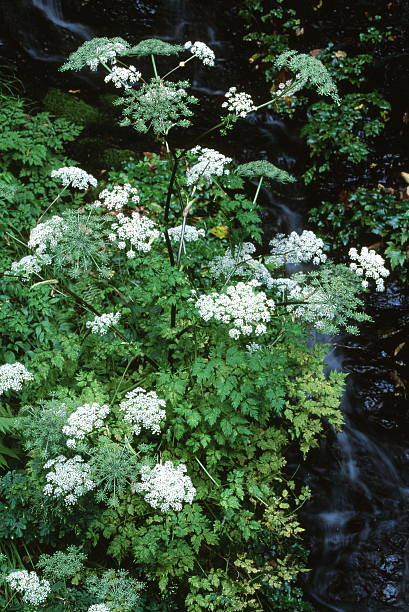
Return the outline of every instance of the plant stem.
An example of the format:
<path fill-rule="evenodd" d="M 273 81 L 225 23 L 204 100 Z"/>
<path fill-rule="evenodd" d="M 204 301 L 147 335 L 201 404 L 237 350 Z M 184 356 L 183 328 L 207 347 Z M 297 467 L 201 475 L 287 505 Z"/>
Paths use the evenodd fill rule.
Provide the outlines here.
<path fill-rule="evenodd" d="M 263 180 L 263 176 L 260 176 L 258 184 L 255 195 L 253 199 L 253 206 L 256 202 L 262 185 Z"/>
<path fill-rule="evenodd" d="M 158 78 L 159 78 L 159 76 L 158 74 L 155 60 L 154 55 L 150 55 L 154 72 L 155 77 Z"/>
<path fill-rule="evenodd" d="M 195 459 L 206 474 L 217 487 L 218 487 L 222 486 L 218 483 L 216 481 L 207 470 L 198 458 L 195 455 Z"/>
<path fill-rule="evenodd" d="M 66 190 L 68 186 L 65 186 L 52 202 L 50 204 L 37 220 L 37 222 L 38 224 L 47 212 L 52 206 L 60 197 L 65 190 Z"/>

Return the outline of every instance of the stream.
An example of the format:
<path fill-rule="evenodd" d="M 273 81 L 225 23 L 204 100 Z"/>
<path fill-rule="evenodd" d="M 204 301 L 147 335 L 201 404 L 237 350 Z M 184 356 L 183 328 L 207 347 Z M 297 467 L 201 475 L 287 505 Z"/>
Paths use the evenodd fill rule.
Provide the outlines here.
<path fill-rule="evenodd" d="M 385 292 L 368 297 L 368 308 L 375 322 L 361 326 L 361 335 L 329 339 L 330 346 L 326 360 L 328 370 L 335 369 L 349 373 L 342 406 L 346 424 L 340 433 L 330 432 L 298 472 L 300 479 L 312 489 L 312 499 L 302 511 L 302 522 L 306 530 L 305 545 L 311 552 L 309 563 L 311 570 L 301 581 L 307 598 L 318 611 L 359 612 L 409 611 L 409 419 L 406 394 L 409 356 L 409 297 L 397 282 L 391 282 Z M 190 74 L 195 94 L 217 108 L 226 88 L 233 84 L 258 97 L 265 88 L 261 75 L 256 77 L 247 62 L 245 45 L 241 43 L 240 23 L 232 4 L 209 0 L 205 4 L 180 0 L 159 0 L 155 2 L 119 0 L 110 8 L 102 1 L 79 3 L 57 0 L 13 0 L 2 8 L 4 20 L 0 35 L 4 56 L 15 60 L 27 80 L 26 93 L 34 98 L 40 82 L 42 90 L 63 82 L 57 70 L 62 60 L 83 41 L 99 35 L 122 36 L 134 42 L 151 35 L 172 42 L 202 40 L 213 48 L 218 59 L 213 73 L 197 63 Z M 262 157 L 292 172 L 300 170 L 305 150 L 294 129 L 269 111 L 249 115 L 223 143 L 223 152 L 245 161 Z M 266 235 L 303 229 L 306 208 L 317 203 L 309 201 L 301 185 L 278 192 L 263 190 L 263 219 Z M 92 92 L 98 85 L 75 76 L 70 81 Z M 218 118 L 216 114 L 201 118 L 202 129 Z M 206 144 L 217 147 L 221 139 L 214 135 Z M 144 141 L 140 141 L 138 150 L 146 150 Z"/>

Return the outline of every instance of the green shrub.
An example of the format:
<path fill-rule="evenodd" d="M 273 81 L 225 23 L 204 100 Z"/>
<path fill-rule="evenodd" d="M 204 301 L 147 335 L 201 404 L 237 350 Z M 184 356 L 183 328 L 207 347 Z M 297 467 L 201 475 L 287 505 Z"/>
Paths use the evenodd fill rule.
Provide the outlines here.
<path fill-rule="evenodd" d="M 58 117 L 62 117 L 68 121 L 85 126 L 92 123 L 96 123 L 99 119 L 99 110 L 72 94 L 63 92 L 62 90 L 54 88 L 50 88 L 43 100 L 45 110 Z"/>

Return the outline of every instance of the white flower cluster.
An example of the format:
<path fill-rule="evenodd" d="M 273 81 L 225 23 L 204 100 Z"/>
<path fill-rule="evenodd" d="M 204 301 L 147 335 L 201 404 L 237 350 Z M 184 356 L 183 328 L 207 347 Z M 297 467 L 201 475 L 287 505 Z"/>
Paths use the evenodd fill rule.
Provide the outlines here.
<path fill-rule="evenodd" d="M 40 579 L 34 571 L 29 572 L 26 570 L 20 570 L 10 573 L 6 578 L 6 580 L 12 589 L 15 589 L 18 593 L 22 594 L 22 599 L 25 603 L 37 606 L 43 603 L 47 598 L 51 590 L 49 581 L 44 579 Z"/>
<path fill-rule="evenodd" d="M 126 401 L 121 402 L 120 409 L 124 411 L 124 420 L 132 425 L 134 434 L 138 435 L 143 427 L 150 430 L 155 434 L 160 434 L 160 423 L 166 418 L 166 413 L 163 409 L 166 405 L 165 401 L 158 398 L 156 392 L 152 391 L 148 392 L 144 389 L 138 387 L 126 394 Z"/>
<path fill-rule="evenodd" d="M 95 487 L 95 483 L 89 478 L 90 466 L 78 454 L 69 460 L 65 456 L 61 455 L 49 461 L 44 465 L 44 469 L 53 468 L 46 476 L 47 483 L 42 490 L 46 496 L 51 496 L 57 498 L 63 497 L 66 505 L 72 505 L 76 503 L 79 497 L 90 491 Z"/>
<path fill-rule="evenodd" d="M 205 181 L 210 182 L 212 175 L 221 176 L 224 174 L 229 174 L 229 170 L 225 169 L 225 165 L 231 162 L 232 158 L 227 157 L 213 149 L 196 146 L 190 151 L 194 154 L 200 155 L 197 163 L 187 170 L 187 184 L 192 185 L 198 182 L 202 177 Z"/>
<path fill-rule="evenodd" d="M 115 185 L 110 189 L 106 189 L 102 190 L 97 201 L 94 202 L 95 206 L 102 206 L 109 210 L 120 210 L 130 202 L 138 204 L 140 200 L 137 189 L 133 187 L 128 183 L 121 185 Z"/>
<path fill-rule="evenodd" d="M 144 500 L 154 508 L 158 508 L 163 512 L 170 510 L 181 511 L 183 502 L 191 504 L 194 498 L 196 491 L 189 476 L 185 475 L 187 468 L 183 463 L 174 468 L 172 461 L 167 461 L 163 464 L 159 463 L 153 469 L 148 466 L 143 466 L 140 471 L 142 482 L 133 486 L 135 492 L 145 492 Z"/>
<path fill-rule="evenodd" d="M 111 229 L 115 232 L 109 235 L 109 240 L 114 241 L 119 249 L 126 249 L 126 241 L 130 241 L 131 247 L 127 252 L 127 257 L 131 259 L 135 257 L 135 251 L 147 252 L 151 250 L 152 242 L 161 234 L 156 228 L 154 222 L 147 217 L 135 212 L 133 212 L 130 218 L 121 213 L 117 214 L 117 223 L 112 224 Z"/>
<path fill-rule="evenodd" d="M 39 224 L 31 230 L 28 245 L 29 248 L 34 249 L 37 255 L 43 255 L 50 247 L 52 251 L 57 246 L 58 242 L 62 235 L 66 226 L 63 220 L 60 216 L 55 215 L 43 223 Z"/>
<path fill-rule="evenodd" d="M 20 276 L 25 280 L 30 278 L 33 274 L 37 274 L 41 271 L 43 266 L 51 263 L 51 258 L 47 255 L 37 256 L 29 255 L 24 257 L 20 260 L 11 264 L 11 268 L 10 272 L 15 275 Z"/>
<path fill-rule="evenodd" d="M 205 229 L 198 229 L 194 226 L 189 225 L 185 225 L 183 238 L 185 242 L 192 242 L 196 241 L 205 236 Z M 169 228 L 168 233 L 171 241 L 179 242 L 182 234 L 182 225 L 180 225 L 175 227 Z"/>
<path fill-rule="evenodd" d="M 110 612 L 110 608 L 106 607 L 108 606 L 104 604 L 95 604 L 89 607 L 87 612 Z"/>
<path fill-rule="evenodd" d="M 309 287 L 300 287 L 297 283 L 293 287 L 289 287 L 287 295 L 287 299 L 296 302 L 305 302 L 301 304 L 287 305 L 287 311 L 306 322 L 312 324 L 318 331 L 325 331 L 327 323 L 333 321 L 337 311 L 336 306 L 331 298 L 322 291 Z"/>
<path fill-rule="evenodd" d="M 226 292 L 219 294 L 215 292 L 208 295 L 201 295 L 195 303 L 201 317 L 206 321 L 213 319 L 231 326 L 229 333 L 230 337 L 236 339 L 242 336 L 254 334 L 259 335 L 264 334 L 267 330 L 265 323 L 271 320 L 271 311 L 275 306 L 274 301 L 268 298 L 263 291 L 257 293 L 253 290 L 261 284 L 257 281 L 252 280 L 247 283 L 240 282 L 236 285 L 227 287 Z"/>
<path fill-rule="evenodd" d="M 189 41 L 185 43 L 184 48 L 188 50 L 196 57 L 201 60 L 204 65 L 214 66 L 215 54 L 205 43 L 198 41 L 192 44 L 193 42 Z"/>
<path fill-rule="evenodd" d="M 106 63 L 110 62 L 115 65 L 116 61 L 116 56 L 124 53 L 127 49 L 126 45 L 122 43 L 115 41 L 105 41 L 102 45 L 102 43 L 96 48 L 94 52 L 94 56 L 86 61 L 86 63 L 91 70 L 95 71 L 100 63 Z"/>
<path fill-rule="evenodd" d="M 67 167 L 62 167 L 57 170 L 53 170 L 51 173 L 51 177 L 59 180 L 64 187 L 71 185 L 73 187 L 83 190 L 87 189 L 91 184 L 94 188 L 97 184 L 97 180 L 90 174 L 80 168 L 73 166 L 69 166 Z"/>
<path fill-rule="evenodd" d="M 24 365 L 19 362 L 16 362 L 11 364 L 5 364 L 0 367 L 0 395 L 6 391 L 11 390 L 18 391 L 22 389 L 22 382 L 34 379 L 33 375 L 28 371 Z"/>
<path fill-rule="evenodd" d="M 247 345 L 246 346 L 246 352 L 250 353 L 248 354 L 253 354 L 253 353 L 258 351 L 262 349 L 264 347 L 261 345 L 253 342 Z"/>
<path fill-rule="evenodd" d="M 363 277 L 362 284 L 362 288 L 368 288 L 369 283 L 368 279 L 374 279 L 376 286 L 376 291 L 384 291 L 384 280 L 382 279 L 389 275 L 389 271 L 384 267 L 384 259 L 374 251 L 370 250 L 366 247 L 362 247 L 360 254 L 355 247 L 349 250 L 349 256 L 353 261 L 350 265 L 350 267 L 358 276 Z"/>
<path fill-rule="evenodd" d="M 210 261 L 209 266 L 210 275 L 214 278 L 218 278 L 223 277 L 227 280 L 236 276 L 243 277 L 250 280 L 255 279 L 268 288 L 272 288 L 274 280 L 271 276 L 267 268 L 261 263 L 250 256 L 257 250 L 252 243 L 243 243 L 236 246 L 233 251 L 228 248 L 223 256 L 217 256 Z"/>
<path fill-rule="evenodd" d="M 295 232 L 291 232 L 288 237 L 282 234 L 278 234 L 270 243 L 271 251 L 271 256 L 267 260 L 277 265 L 284 265 L 290 263 L 294 264 L 298 263 L 311 262 L 316 265 L 325 262 L 327 258 L 323 251 L 324 245 L 323 241 L 319 238 L 311 231 L 304 230 L 301 234 Z"/>
<path fill-rule="evenodd" d="M 128 68 L 124 67 L 114 66 L 111 72 L 105 77 L 104 81 L 107 83 L 112 82 L 116 88 L 123 88 L 127 90 L 131 88 L 137 81 L 139 81 L 142 75 L 139 71 L 136 70 L 135 66 L 131 65 Z"/>
<path fill-rule="evenodd" d="M 90 404 L 85 404 L 77 408 L 69 417 L 66 425 L 62 429 L 63 433 L 69 437 L 66 444 L 70 448 L 75 448 L 77 440 L 82 440 L 91 432 L 102 427 L 103 426 L 105 417 L 109 414 L 110 410 L 109 405 L 101 405 L 97 402 Z"/>
<path fill-rule="evenodd" d="M 230 89 L 225 93 L 226 101 L 222 103 L 222 107 L 228 109 L 232 113 L 240 117 L 245 117 L 249 113 L 257 109 L 250 95 L 244 92 L 237 92 L 237 87 L 230 87 Z"/>
<path fill-rule="evenodd" d="M 282 298 L 287 292 L 287 294 L 293 290 L 298 290 L 299 286 L 297 282 L 292 279 L 288 278 L 274 278 L 272 280 L 271 289 L 275 290 Z"/>
<path fill-rule="evenodd" d="M 118 323 L 121 317 L 121 313 L 117 312 L 118 313 L 105 313 L 99 316 L 95 316 L 93 320 L 86 322 L 86 327 L 90 329 L 93 334 L 105 335 L 110 328 Z"/>

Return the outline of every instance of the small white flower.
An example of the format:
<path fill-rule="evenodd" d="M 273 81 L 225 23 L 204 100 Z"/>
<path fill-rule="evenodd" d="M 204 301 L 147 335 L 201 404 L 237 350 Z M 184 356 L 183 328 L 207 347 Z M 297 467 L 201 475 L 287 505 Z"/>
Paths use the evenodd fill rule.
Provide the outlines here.
<path fill-rule="evenodd" d="M 271 312 L 275 307 L 274 301 L 267 298 L 264 292 L 255 293 L 254 289 L 261 285 L 257 280 L 252 280 L 247 283 L 240 282 L 236 285 L 227 287 L 225 293 L 219 294 L 215 292 L 208 295 L 202 295 L 196 300 L 195 305 L 201 317 L 206 321 L 214 320 L 229 325 L 229 335 L 236 340 L 241 335 L 245 336 L 253 334 L 260 335 L 264 334 L 267 330 L 265 323 L 271 321 Z"/>
<path fill-rule="evenodd" d="M 359 254 L 356 248 L 350 248 L 349 253 L 350 259 L 353 260 L 349 267 L 359 276 L 364 278 L 361 285 L 366 289 L 369 285 L 368 279 L 373 279 L 375 282 L 376 291 L 384 291 L 384 282 L 383 278 L 389 276 L 389 272 L 384 265 L 384 259 L 373 250 L 370 250 L 366 247 L 362 247 L 361 251 Z"/>
<path fill-rule="evenodd" d="M 238 245 L 232 250 L 228 248 L 223 256 L 216 256 L 209 264 L 209 273 L 214 278 L 218 278 L 223 277 L 227 280 L 234 277 L 239 277 L 250 280 L 255 279 L 268 288 L 273 286 L 274 280 L 265 266 L 257 260 L 252 258 L 252 254 L 256 251 L 254 244 L 245 242 Z"/>
<path fill-rule="evenodd" d="M 257 109 L 250 95 L 244 92 L 237 92 L 237 87 L 232 87 L 224 94 L 227 100 L 222 103 L 222 107 L 228 109 L 232 113 L 240 117 L 245 117 L 249 113 Z"/>
<path fill-rule="evenodd" d="M 107 40 L 103 42 L 96 48 L 94 52 L 94 56 L 86 61 L 86 63 L 92 71 L 96 71 L 100 63 L 108 63 L 110 62 L 113 66 L 116 62 L 116 56 L 124 54 L 127 50 L 127 45 L 120 42 Z"/>
<path fill-rule="evenodd" d="M 65 187 L 70 185 L 77 188 L 81 190 L 86 190 L 90 184 L 94 187 L 97 185 L 97 180 L 92 175 L 81 169 L 77 167 L 73 166 L 63 167 L 57 170 L 53 170 L 50 177 L 58 179 L 61 183 Z"/>
<path fill-rule="evenodd" d="M 140 471 L 142 482 L 134 485 L 134 492 L 145 492 L 144 500 L 154 508 L 159 508 L 162 512 L 166 512 L 170 510 L 181 511 L 183 507 L 183 502 L 191 504 L 194 498 L 196 491 L 189 476 L 185 475 L 187 468 L 183 463 L 174 468 L 172 461 L 167 461 L 163 464 L 159 463 L 153 469 L 148 466 L 143 466 Z"/>
<path fill-rule="evenodd" d="M 40 255 L 44 256 L 45 252 L 50 249 L 53 250 L 57 245 L 66 227 L 62 218 L 56 215 L 42 223 L 39 224 L 31 230 L 28 245 L 28 247 L 35 250 L 36 255 L 40 256 Z"/>
<path fill-rule="evenodd" d="M 43 266 L 51 263 L 51 258 L 46 255 L 41 255 L 35 256 L 29 255 L 24 257 L 18 261 L 11 264 L 11 268 L 10 272 L 14 275 L 21 276 L 23 280 L 29 279 L 33 274 L 37 274 L 41 271 Z"/>
<path fill-rule="evenodd" d="M 110 410 L 109 405 L 101 405 L 98 403 L 94 403 L 90 404 L 85 404 L 79 407 L 69 416 L 67 424 L 62 430 L 69 438 L 66 443 L 69 448 L 75 448 L 77 440 L 83 440 L 86 436 L 86 435 L 99 428 L 103 427 L 105 417 L 109 414 Z"/>
<path fill-rule="evenodd" d="M 325 246 L 322 240 L 311 231 L 304 230 L 301 234 L 295 232 L 291 232 L 288 237 L 282 234 L 278 234 L 270 243 L 271 251 L 271 256 L 266 261 L 279 265 L 313 262 L 316 265 L 325 262 L 327 258 L 323 251 Z"/>
<path fill-rule="evenodd" d="M 105 189 L 99 194 L 99 198 L 95 203 L 96 206 L 102 206 L 109 210 L 120 210 L 131 203 L 138 204 L 140 200 L 137 189 L 133 187 L 128 183 L 121 185 L 115 185 L 109 189 Z M 115 240 L 115 235 L 111 234 L 109 237 L 110 241 L 113 235 L 113 240 Z"/>
<path fill-rule="evenodd" d="M 110 612 L 110 608 L 108 608 L 108 606 L 104 604 L 95 604 L 89 607 L 87 612 Z"/>
<path fill-rule="evenodd" d="M 15 589 L 18 593 L 22 594 L 22 599 L 25 603 L 37 606 L 43 603 L 47 598 L 51 590 L 49 581 L 44 579 L 40 580 L 35 571 L 29 572 L 26 570 L 20 570 L 10 573 L 6 578 L 6 580 L 12 589 Z"/>
<path fill-rule="evenodd" d="M 143 427 L 150 430 L 153 434 L 159 434 L 161 429 L 159 424 L 166 418 L 166 413 L 164 409 L 166 402 L 158 397 L 155 391 L 148 392 L 144 389 L 139 387 L 125 394 L 126 400 L 120 403 L 120 408 L 124 413 L 124 420 L 132 425 L 134 434 L 138 435 Z"/>
<path fill-rule="evenodd" d="M 50 460 L 44 465 L 44 469 L 53 468 L 46 475 L 47 484 L 43 488 L 44 495 L 56 498 L 63 498 L 66 505 L 72 505 L 76 503 L 79 497 L 92 490 L 97 485 L 89 478 L 90 466 L 78 454 L 69 460 L 65 456 L 61 455 L 54 459 Z"/>
<path fill-rule="evenodd" d="M 196 241 L 205 236 L 205 229 L 198 229 L 194 226 L 189 225 L 185 225 L 184 238 L 184 242 L 192 242 Z M 169 228 L 168 233 L 171 241 L 179 242 L 181 237 L 183 225 L 180 225 L 175 227 Z"/>
<path fill-rule="evenodd" d="M 153 241 L 161 234 L 156 227 L 154 222 L 147 217 L 133 211 L 130 218 L 121 213 L 117 214 L 117 222 L 112 224 L 111 228 L 115 235 L 115 241 L 117 241 L 117 247 L 124 250 L 128 241 L 131 246 L 132 257 L 134 256 L 133 251 L 147 252 L 151 250 Z"/>
<path fill-rule="evenodd" d="M 224 174 L 229 174 L 229 170 L 224 167 L 233 160 L 231 158 L 227 157 L 213 149 L 196 146 L 190 151 L 194 154 L 200 155 L 197 163 L 187 170 L 187 185 L 193 185 L 203 178 L 206 182 L 210 182 L 212 175 L 221 176 Z"/>
<path fill-rule="evenodd" d="M 247 345 L 246 346 L 246 351 L 251 354 L 260 350 L 264 347 L 263 346 L 254 342 Z"/>
<path fill-rule="evenodd" d="M 11 390 L 18 391 L 22 389 L 22 382 L 34 379 L 33 375 L 28 371 L 24 365 L 19 362 L 17 362 L 10 364 L 5 364 L 0 367 L 0 395 L 6 391 Z"/>
<path fill-rule="evenodd" d="M 115 86 L 117 88 L 131 89 L 132 85 L 139 81 L 142 75 L 140 72 L 136 70 L 135 66 L 131 65 L 127 68 L 123 67 L 114 66 L 111 72 L 105 77 L 104 81 L 107 83 L 111 81 Z"/>
<path fill-rule="evenodd" d="M 121 313 L 117 312 L 118 313 L 105 313 L 100 316 L 95 316 L 93 320 L 86 322 L 86 327 L 90 329 L 93 334 L 105 335 L 110 328 L 118 323 L 121 317 Z"/>
<path fill-rule="evenodd" d="M 188 50 L 195 56 L 202 61 L 204 65 L 214 66 L 215 54 L 205 43 L 198 41 L 192 44 L 193 42 L 189 41 L 185 43 L 184 48 Z"/>

